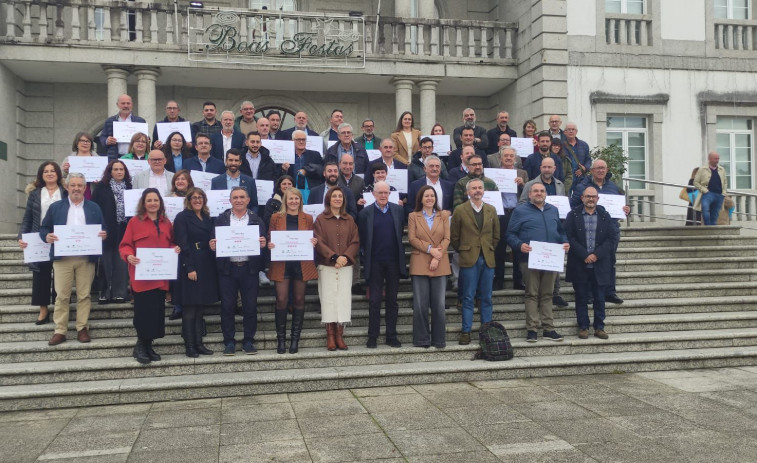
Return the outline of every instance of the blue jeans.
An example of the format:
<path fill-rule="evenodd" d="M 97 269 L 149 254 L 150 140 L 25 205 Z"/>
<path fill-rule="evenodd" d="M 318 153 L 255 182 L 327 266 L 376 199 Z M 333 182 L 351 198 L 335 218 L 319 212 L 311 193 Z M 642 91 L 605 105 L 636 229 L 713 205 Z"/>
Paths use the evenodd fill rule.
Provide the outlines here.
<path fill-rule="evenodd" d="M 595 330 L 604 330 L 605 308 L 605 298 L 606 286 L 597 285 L 594 268 L 584 270 L 587 274 L 588 279 L 584 282 L 574 282 L 573 286 L 575 293 L 575 307 L 577 320 L 579 329 L 588 330 L 590 323 L 588 312 L 588 296 L 591 291 L 593 297 L 594 322 L 593 326 Z"/>
<path fill-rule="evenodd" d="M 720 211 L 723 207 L 724 195 L 720 193 L 707 192 L 702 196 L 701 205 L 701 209 L 704 225 L 716 225 Z"/>
<path fill-rule="evenodd" d="M 460 268 L 460 275 L 463 280 L 462 317 L 462 332 L 471 332 L 473 319 L 474 299 L 478 293 L 480 301 L 480 313 L 481 323 L 492 321 L 492 286 L 494 273 L 494 269 L 487 266 L 483 256 L 479 256 L 476 262 L 472 267 Z"/>

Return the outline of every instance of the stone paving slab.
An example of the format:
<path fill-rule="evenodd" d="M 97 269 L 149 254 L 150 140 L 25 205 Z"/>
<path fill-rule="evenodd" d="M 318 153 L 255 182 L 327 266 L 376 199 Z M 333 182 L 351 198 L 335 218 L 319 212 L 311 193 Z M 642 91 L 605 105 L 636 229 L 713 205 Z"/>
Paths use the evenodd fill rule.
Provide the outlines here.
<path fill-rule="evenodd" d="M 582 376 L 496 380 L 245 396 L 226 398 L 0 413 L 0 462 L 215 462 L 289 461 L 294 462 L 500 462 L 586 462 L 755 461 L 757 446 L 757 367 L 731 367 L 726 368 L 623 374 L 590 374 Z"/>

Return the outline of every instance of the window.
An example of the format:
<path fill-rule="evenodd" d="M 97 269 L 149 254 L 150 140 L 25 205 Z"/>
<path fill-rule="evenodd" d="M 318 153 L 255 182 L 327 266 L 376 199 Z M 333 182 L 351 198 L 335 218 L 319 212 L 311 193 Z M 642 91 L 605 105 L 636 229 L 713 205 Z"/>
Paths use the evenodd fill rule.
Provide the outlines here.
<path fill-rule="evenodd" d="M 606 139 L 607 146 L 614 144 L 620 147 L 625 151 L 629 158 L 627 167 L 626 176 L 632 178 L 647 179 L 647 162 L 648 142 L 647 121 L 646 117 L 640 116 L 608 116 L 607 120 Z M 646 185 L 641 182 L 632 182 L 630 184 L 630 188 L 635 189 L 645 189 Z M 620 184 L 620 179 L 614 179 L 616 183 Z"/>
<path fill-rule="evenodd" d="M 644 6 L 645 0 L 605 0 L 606 13 L 633 14 L 644 14 Z"/>
<path fill-rule="evenodd" d="M 751 17 L 750 6 L 750 0 L 714 0 L 715 6 L 714 8 L 715 18 L 722 19 L 748 19 Z"/>
<path fill-rule="evenodd" d="M 271 11 L 296 11 L 296 0 L 249 0 L 249 7 L 252 9 L 263 9 Z"/>
<path fill-rule="evenodd" d="M 95 40 L 100 41 L 104 41 L 104 30 L 105 16 L 105 12 L 104 8 L 95 8 L 94 12 L 95 28 Z"/>
<path fill-rule="evenodd" d="M 720 156 L 720 163 L 726 170 L 729 186 L 736 189 L 752 189 L 752 183 L 752 120 L 747 118 L 729 117 L 718 117 L 716 125 L 716 150 Z"/>

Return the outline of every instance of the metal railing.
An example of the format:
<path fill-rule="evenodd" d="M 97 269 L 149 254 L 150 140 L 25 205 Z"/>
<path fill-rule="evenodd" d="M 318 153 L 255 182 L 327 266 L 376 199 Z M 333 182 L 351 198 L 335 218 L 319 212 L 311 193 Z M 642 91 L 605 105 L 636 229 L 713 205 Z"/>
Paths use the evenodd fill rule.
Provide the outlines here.
<path fill-rule="evenodd" d="M 681 201 L 674 204 L 664 202 L 660 197 L 662 188 L 686 189 L 691 191 L 695 188 L 690 185 L 634 178 L 622 177 L 626 194 L 626 202 L 631 208 L 631 213 L 628 218 L 629 222 L 655 222 L 659 220 L 664 220 L 678 222 L 685 222 L 689 205 Z M 730 221 L 742 223 L 757 221 L 757 193 L 747 192 L 739 190 L 727 190 L 726 194 L 734 200 L 735 208 L 730 215 Z M 639 182 L 645 184 L 646 189 L 629 189 L 630 182 Z M 681 214 L 666 214 L 670 209 L 675 210 L 681 210 Z"/>

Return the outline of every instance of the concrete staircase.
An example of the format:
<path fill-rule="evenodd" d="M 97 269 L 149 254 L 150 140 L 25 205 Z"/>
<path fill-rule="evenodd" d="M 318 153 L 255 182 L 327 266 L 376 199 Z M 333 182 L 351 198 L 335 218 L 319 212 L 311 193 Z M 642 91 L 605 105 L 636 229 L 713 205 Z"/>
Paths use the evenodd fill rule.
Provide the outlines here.
<path fill-rule="evenodd" d="M 218 307 L 214 307 L 206 317 L 209 333 L 205 343 L 217 354 L 192 360 L 184 356 L 179 321 L 167 321 L 167 336 L 154 344 L 164 360 L 143 367 L 130 357 L 134 339 L 130 304 L 92 306 L 91 319 L 92 344 L 79 344 L 69 331 L 69 341 L 53 348 L 47 346 L 53 325 L 35 326 L 37 308 L 28 305 L 31 289 L 31 275 L 23 264 L 14 236 L 0 235 L 0 410 L 34 409 L 331 389 L 490 379 L 747 365 L 757 365 L 757 270 L 757 238 L 741 236 L 739 227 L 625 228 L 618 255 L 618 293 L 627 301 L 621 305 L 608 304 L 607 328 L 610 340 L 579 340 L 572 306 L 573 292 L 569 284 L 563 284 L 562 294 L 572 307 L 555 310 L 556 329 L 567 337 L 561 344 L 542 340 L 534 344 L 525 343 L 523 292 L 512 290 L 494 291 L 494 319 L 504 323 L 513 341 L 516 357 L 510 362 L 470 361 L 478 345 L 457 346 L 460 321 L 453 292 L 447 294 L 447 349 L 412 348 L 412 297 L 409 280 L 401 283 L 399 332 L 403 347 L 396 349 L 381 345 L 376 350 L 364 348 L 367 337 L 367 301 L 362 296 L 353 296 L 353 324 L 345 330 L 348 351 L 328 352 L 325 348 L 325 331 L 321 328 L 316 285 L 308 286 L 306 320 L 298 355 L 275 353 L 272 288 L 264 288 L 259 299 L 258 355 L 223 357 Z"/>

